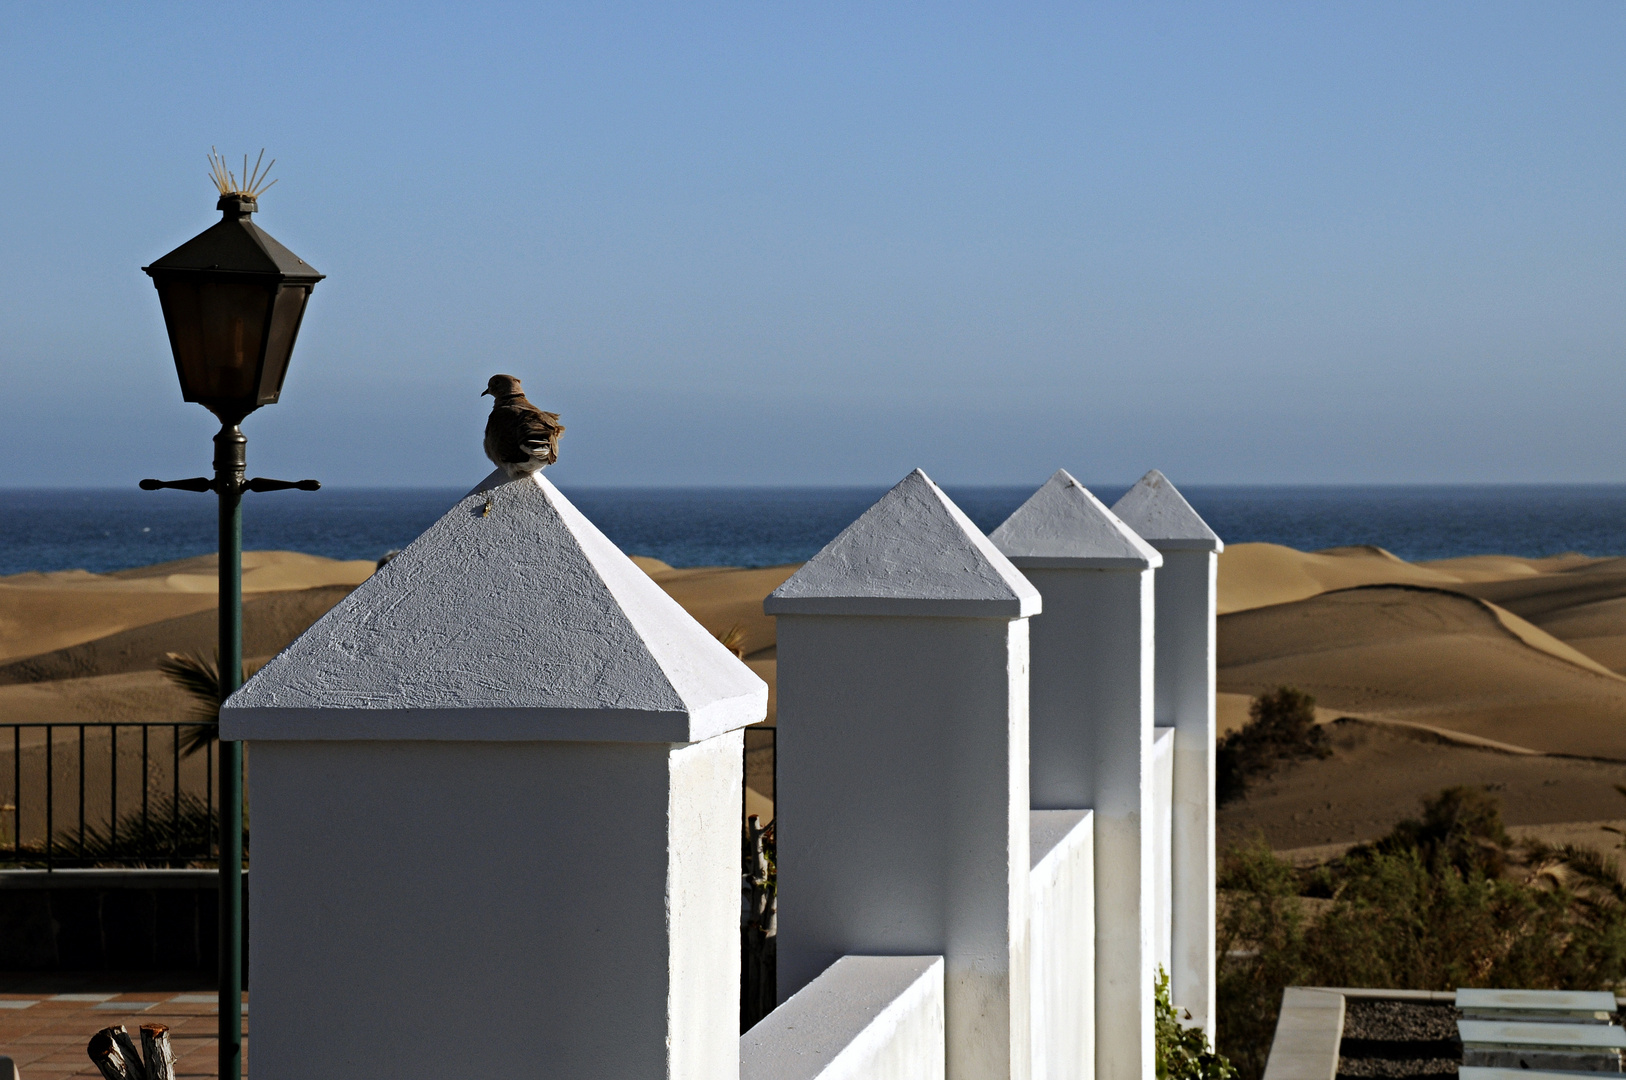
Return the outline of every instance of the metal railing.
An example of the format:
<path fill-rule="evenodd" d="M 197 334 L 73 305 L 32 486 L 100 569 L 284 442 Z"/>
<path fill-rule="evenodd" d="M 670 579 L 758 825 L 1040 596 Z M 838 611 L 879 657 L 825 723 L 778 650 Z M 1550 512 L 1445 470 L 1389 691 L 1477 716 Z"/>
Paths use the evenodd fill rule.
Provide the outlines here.
<path fill-rule="evenodd" d="M 198 727 L 191 723 L 18 723 L 0 723 L 0 790 L 10 795 L 0 805 L 0 866 L 53 869 L 96 866 L 186 866 L 214 862 L 217 852 L 217 783 L 212 740 L 190 756 L 183 751 L 187 736 Z"/>

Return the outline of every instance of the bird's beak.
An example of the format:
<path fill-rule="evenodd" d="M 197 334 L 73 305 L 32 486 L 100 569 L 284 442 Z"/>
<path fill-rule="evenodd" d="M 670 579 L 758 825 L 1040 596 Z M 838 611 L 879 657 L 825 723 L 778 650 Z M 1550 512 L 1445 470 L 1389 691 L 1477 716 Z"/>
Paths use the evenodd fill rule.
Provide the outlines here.
<path fill-rule="evenodd" d="M 492 395 L 492 391 L 488 387 L 488 389 L 482 391 L 480 396 L 488 396 Z"/>

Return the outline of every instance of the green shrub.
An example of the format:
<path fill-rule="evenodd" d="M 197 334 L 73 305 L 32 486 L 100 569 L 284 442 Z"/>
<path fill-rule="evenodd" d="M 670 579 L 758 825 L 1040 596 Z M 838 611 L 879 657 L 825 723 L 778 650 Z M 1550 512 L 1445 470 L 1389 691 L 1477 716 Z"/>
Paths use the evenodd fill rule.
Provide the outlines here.
<path fill-rule="evenodd" d="M 1155 1068 L 1157 1080 L 1232 1080 L 1237 1072 L 1225 1057 L 1213 1052 L 1202 1029 L 1186 1027 L 1181 1021 L 1190 1019 L 1190 1013 L 1184 1013 L 1170 1002 L 1168 973 L 1160 965 L 1154 990 Z"/>
<path fill-rule="evenodd" d="M 1228 851 L 1218 880 L 1222 895 L 1219 941 L 1219 1049 L 1235 1062 L 1242 1080 L 1262 1077 L 1283 989 L 1291 984 L 1445 990 L 1461 986 L 1569 989 L 1615 988 L 1626 982 L 1626 895 L 1612 862 L 1589 850 L 1510 841 L 1503 829 L 1498 802 L 1480 789 L 1458 787 L 1425 801 L 1421 818 L 1404 821 L 1380 841 L 1353 849 L 1340 860 L 1301 871 L 1276 858 L 1262 840 Z"/>
<path fill-rule="evenodd" d="M 1315 723 L 1315 700 L 1313 696 L 1288 686 L 1281 686 L 1254 698 L 1250 705 L 1250 720 L 1240 729 L 1229 733 L 1219 740 L 1216 753 L 1216 798 L 1222 804 L 1241 798 L 1252 781 L 1269 777 L 1282 763 L 1330 756 L 1331 751 L 1325 731 Z"/>

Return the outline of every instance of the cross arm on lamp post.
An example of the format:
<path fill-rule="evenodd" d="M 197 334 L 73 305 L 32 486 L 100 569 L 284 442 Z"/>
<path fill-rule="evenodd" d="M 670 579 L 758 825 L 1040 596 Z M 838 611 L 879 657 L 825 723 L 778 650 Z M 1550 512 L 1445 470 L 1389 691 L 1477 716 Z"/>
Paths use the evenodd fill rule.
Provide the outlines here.
<path fill-rule="evenodd" d="M 216 481 L 203 477 L 166 481 L 154 479 L 144 479 L 138 483 L 142 490 L 153 491 L 163 489 L 176 489 L 202 493 L 216 490 Z M 263 492 L 294 489 L 308 491 L 320 490 L 321 483 L 313 478 L 297 481 L 287 481 L 263 478 L 252 478 L 243 484 L 242 491 Z"/>

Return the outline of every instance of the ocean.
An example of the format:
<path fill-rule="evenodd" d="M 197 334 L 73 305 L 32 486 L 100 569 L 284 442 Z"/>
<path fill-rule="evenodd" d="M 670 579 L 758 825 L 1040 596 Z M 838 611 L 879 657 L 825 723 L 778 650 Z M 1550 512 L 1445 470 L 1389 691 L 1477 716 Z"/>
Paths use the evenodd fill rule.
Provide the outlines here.
<path fill-rule="evenodd" d="M 1489 553 L 1535 557 L 1577 550 L 1590 555 L 1626 555 L 1626 485 L 1524 485 L 1516 486 L 1193 486 L 1181 490 L 1227 543 L 1265 541 L 1307 550 L 1374 543 L 1410 561 Z M 806 560 L 879 497 L 885 488 L 568 488 L 565 494 L 623 550 L 681 566 L 717 565 L 762 566 Z M 214 497 L 177 491 L 0 489 L 0 574 L 73 569 L 103 572 L 206 554 L 216 547 Z M 373 559 L 406 545 L 460 497 L 464 489 L 333 489 L 312 493 L 294 491 L 245 495 L 245 548 L 294 550 L 341 559 Z M 949 487 L 945 490 L 983 530 L 992 530 L 1033 491 L 1031 487 Z M 1125 485 L 1091 487 L 1109 506 L 1125 489 Z"/>

